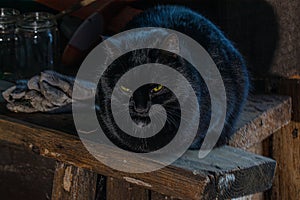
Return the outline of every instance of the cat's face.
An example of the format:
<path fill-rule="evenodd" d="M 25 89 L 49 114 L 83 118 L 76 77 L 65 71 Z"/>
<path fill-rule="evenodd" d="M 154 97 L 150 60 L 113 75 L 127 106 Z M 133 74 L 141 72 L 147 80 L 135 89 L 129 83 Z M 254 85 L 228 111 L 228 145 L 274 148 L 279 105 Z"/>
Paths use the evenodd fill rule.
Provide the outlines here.
<path fill-rule="evenodd" d="M 154 112 L 150 112 L 151 108 L 155 105 L 159 105 L 165 108 L 169 108 L 175 117 L 177 114 L 177 110 L 180 110 L 177 100 L 177 98 L 173 92 L 169 88 L 164 85 L 157 83 L 153 79 L 152 83 L 145 84 L 135 89 L 134 81 L 128 80 L 123 81 L 117 85 L 116 84 L 120 79 L 128 70 L 122 70 L 128 66 L 128 65 L 137 66 L 141 63 L 134 63 L 134 58 L 130 56 L 131 57 L 123 58 L 126 60 L 119 61 L 110 67 L 117 67 L 121 70 L 114 70 L 112 71 L 108 70 L 104 77 L 101 80 L 101 85 L 103 92 L 107 93 L 103 97 L 102 95 L 104 106 L 111 106 L 111 101 L 113 101 L 116 108 L 117 106 L 118 114 L 123 115 L 127 111 L 124 106 L 124 98 L 129 99 L 128 107 L 131 118 L 140 128 L 145 127 L 151 123 L 151 117 L 160 118 L 163 113 L 154 110 Z M 155 68 L 151 69 L 148 69 L 158 76 L 166 80 L 170 77 L 155 72 Z M 151 54 L 150 50 L 149 52 L 142 52 L 148 55 L 147 58 L 147 62 L 152 61 Z M 181 87 L 180 83 L 176 82 L 176 77 L 172 80 L 178 89 Z M 140 76 L 144 77 L 148 75 L 142 72 L 132 76 L 136 77 Z M 138 62 L 144 62 L 144 60 L 138 59 Z M 172 116 L 170 116 L 170 122 L 172 122 Z M 163 62 L 162 60 L 160 61 L 156 60 L 156 62 Z M 131 60 L 131 62 L 126 62 L 127 60 Z M 172 124 L 177 126 L 177 123 Z"/>
<path fill-rule="evenodd" d="M 188 96 L 184 87 L 178 82 L 176 77 L 170 77 L 166 74 L 156 73 L 155 67 L 148 69 L 161 78 L 173 83 L 179 93 L 175 95 L 167 86 L 154 82 L 146 84 L 134 89 L 132 83 L 124 81 L 117 85 L 123 75 L 135 67 L 150 63 L 157 63 L 171 67 L 182 73 L 183 73 L 185 64 L 177 55 L 179 48 L 179 42 L 177 36 L 173 34 L 158 33 L 159 37 L 157 37 L 152 41 L 153 47 L 148 49 L 136 50 L 121 56 L 111 64 L 101 77 L 98 87 L 98 98 L 96 100 L 100 107 L 100 113 L 98 116 L 99 120 L 113 136 L 109 139 L 116 139 L 118 143 L 125 144 L 125 148 L 139 152 L 138 146 L 131 146 L 126 145 L 128 137 L 122 136 L 120 128 L 117 125 L 112 114 L 111 106 L 113 101 L 117 111 L 115 114 L 120 118 L 129 111 L 130 116 L 132 121 L 140 128 L 146 127 L 151 123 L 151 119 L 157 119 L 156 123 L 161 123 L 162 130 L 161 133 L 162 138 L 156 141 L 159 147 L 159 141 L 165 144 L 164 140 L 170 141 L 173 136 L 169 136 L 170 133 L 176 132 L 180 124 L 180 105 L 176 95 L 184 96 L 187 101 Z M 117 41 L 108 47 L 108 61 L 110 55 L 119 49 L 129 48 L 138 42 L 144 42 L 148 39 L 153 39 L 153 33 L 143 33 L 140 39 L 137 35 L 132 38 L 127 38 L 122 41 Z M 142 71 L 132 77 L 147 77 L 147 71 Z M 155 109 L 154 105 L 160 105 L 165 109 L 165 113 Z M 146 144 L 142 144 L 143 151 L 155 148 Z M 127 97 L 130 103 L 124 107 L 124 102 L 121 97 Z M 166 122 L 160 120 L 164 114 L 167 114 Z M 157 48 L 168 49 L 168 51 L 163 51 L 151 48 Z M 137 130 L 131 130 L 134 132 Z M 128 105 L 128 110 L 126 108 Z"/>
<path fill-rule="evenodd" d="M 129 110 L 133 121 L 138 125 L 142 127 L 147 125 L 150 123 L 149 112 L 151 107 L 156 104 L 164 106 L 173 102 L 176 98 L 172 92 L 166 87 L 160 84 L 156 84 L 156 83 L 144 85 L 136 90 L 135 91 L 129 86 L 125 82 L 116 89 L 122 95 L 130 95 Z M 137 66 L 148 63 L 157 63 L 169 65 L 171 61 L 165 55 L 159 55 L 163 52 L 147 49 L 146 50 L 136 51 L 127 56 L 125 56 L 113 63 L 107 71 L 105 81 L 102 81 L 102 86 L 111 92 L 113 86 L 120 78 L 123 75 L 133 66 Z M 163 32 L 150 33 L 142 32 L 140 36 L 136 36 L 115 42 L 108 47 L 108 58 L 118 51 L 133 47 L 135 43 L 142 42 L 153 45 L 153 48 L 158 48 L 167 49 L 171 52 L 178 53 L 179 51 L 179 43 L 178 38 L 176 35 Z M 169 56 L 176 56 L 174 55 L 170 53 Z M 154 33 L 156 36 L 152 37 Z"/>
<path fill-rule="evenodd" d="M 150 115 L 151 113 L 152 117 L 160 118 L 162 113 L 159 113 L 158 111 L 150 113 L 150 109 L 151 109 L 153 105 L 160 105 L 166 108 L 172 108 L 173 115 L 176 115 L 179 109 L 177 102 L 176 97 L 168 88 L 162 85 L 158 84 L 146 84 L 139 88 L 135 92 L 131 93 L 130 89 L 125 87 L 126 86 L 121 86 L 120 89 L 126 95 L 130 95 L 129 106 L 129 110 L 131 118 L 139 127 L 143 127 L 149 125 L 151 122 Z"/>

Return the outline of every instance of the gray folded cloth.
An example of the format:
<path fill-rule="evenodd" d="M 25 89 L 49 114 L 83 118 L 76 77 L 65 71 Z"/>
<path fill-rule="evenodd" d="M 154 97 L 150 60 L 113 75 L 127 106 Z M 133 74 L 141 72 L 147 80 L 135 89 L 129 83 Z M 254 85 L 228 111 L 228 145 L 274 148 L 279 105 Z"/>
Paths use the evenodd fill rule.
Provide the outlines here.
<path fill-rule="evenodd" d="M 47 71 L 42 72 L 38 75 L 33 77 L 29 80 L 21 80 L 16 82 L 16 85 L 9 88 L 1 94 L 7 103 L 7 107 L 10 111 L 17 112 L 31 113 L 36 112 L 58 113 L 65 112 L 70 112 L 72 107 L 72 103 L 80 103 L 80 101 L 87 99 L 92 98 L 95 93 L 96 88 L 94 84 L 83 81 L 75 81 L 74 77 L 65 76 L 54 71 L 47 70 Z M 74 87 L 80 88 L 79 94 L 73 96 L 72 100 L 72 92 Z"/>

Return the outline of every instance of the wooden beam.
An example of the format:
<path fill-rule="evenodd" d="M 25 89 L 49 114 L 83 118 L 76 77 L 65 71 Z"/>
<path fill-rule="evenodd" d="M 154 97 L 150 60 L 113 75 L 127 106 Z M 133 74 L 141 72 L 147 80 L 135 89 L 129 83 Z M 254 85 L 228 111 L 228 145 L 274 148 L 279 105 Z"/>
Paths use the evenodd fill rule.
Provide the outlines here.
<path fill-rule="evenodd" d="M 203 195 L 207 188 L 214 188 L 208 177 L 200 175 L 195 175 L 190 171 L 184 169 L 180 169 L 170 166 L 154 173 L 150 174 L 138 174 L 134 175 L 115 171 L 101 163 L 88 153 L 77 137 L 64 134 L 63 132 L 49 130 L 30 124 L 3 117 L 0 118 L 0 140 L 8 141 L 8 142 L 24 146 L 30 149 L 39 149 L 40 154 L 80 168 L 88 169 L 100 174 L 129 181 L 135 180 L 139 180 L 138 183 L 147 183 L 143 185 L 148 185 L 148 189 L 152 189 L 159 192 L 165 193 L 170 195 L 173 194 L 183 197 L 187 196 L 192 199 L 199 198 Z M 114 154 L 115 155 L 107 155 L 109 159 L 118 155 Z M 166 177 L 170 183 L 169 185 L 165 185 Z M 183 190 L 183 188 L 189 188 L 189 190 Z"/>
<path fill-rule="evenodd" d="M 282 79 L 276 82 L 278 84 L 272 84 L 275 88 L 277 93 L 282 94 L 290 95 L 292 98 L 292 122 L 287 126 L 282 129 L 273 135 L 272 146 L 272 157 L 278 160 L 278 165 L 273 190 L 272 188 L 271 199 L 300 199 L 300 166 L 299 162 L 300 158 L 300 139 L 299 135 L 300 125 L 300 109 L 299 105 L 300 99 L 300 76 L 295 76 L 290 79 Z M 275 82 L 273 79 L 273 83 Z"/>
<path fill-rule="evenodd" d="M 233 136 L 229 143 L 230 146 L 237 147 L 244 149 L 247 149 L 255 145 L 260 143 L 275 132 L 281 128 L 289 123 L 291 119 L 291 99 L 285 96 L 263 95 L 256 95 L 250 97 L 240 118 L 237 124 L 236 132 Z"/>
<path fill-rule="evenodd" d="M 277 162 L 277 168 L 273 187 L 271 193 L 271 199 L 300 199 L 300 170 L 299 166 L 300 154 L 300 142 L 299 137 L 298 130 L 300 130 L 300 109 L 299 105 L 300 99 L 300 76 L 294 76 L 287 79 L 283 78 L 279 79 L 271 78 L 264 80 L 258 81 L 258 83 L 264 91 L 270 93 L 274 93 L 291 96 L 292 100 L 292 122 L 278 131 L 272 136 L 271 143 L 271 153 L 270 157 L 273 157 Z"/>
<path fill-rule="evenodd" d="M 246 108 L 246 112 L 243 112 L 238 123 L 237 127 L 239 127 L 230 142 L 230 146 L 235 146 L 246 150 L 253 153 L 266 156 L 269 156 L 269 139 L 264 139 L 271 135 L 277 130 L 289 123 L 291 114 L 291 102 L 289 98 L 281 96 L 271 96 L 263 95 L 257 96 L 253 97 L 250 97 L 247 103 Z M 175 198 L 166 196 L 155 192 L 151 192 L 151 198 L 156 200 L 161 199 L 175 199 Z M 245 199 L 254 200 L 264 199 L 264 194 L 262 193 L 251 195 L 251 196 L 244 197 Z M 278 125 L 278 128 L 274 129 L 274 125 Z"/>
<path fill-rule="evenodd" d="M 217 191 L 217 198 L 224 199 L 234 198 L 257 193 L 258 192 L 266 190 L 259 187 L 266 187 L 268 181 L 264 175 L 271 176 L 274 172 L 275 168 L 273 169 L 275 163 L 268 163 L 260 160 L 261 156 L 254 154 L 249 153 L 245 151 L 241 151 L 237 154 L 236 149 L 228 146 L 223 147 L 214 149 L 212 154 L 209 155 L 204 159 L 199 162 L 197 159 L 197 151 L 189 151 L 173 164 L 174 166 L 181 165 L 188 166 L 195 173 L 201 173 L 201 171 L 197 171 L 194 167 L 198 167 L 205 166 L 206 171 L 213 172 L 214 176 L 214 182 L 216 183 Z M 244 169 L 253 164 L 254 164 L 252 169 L 245 174 L 241 174 L 244 172 L 236 169 Z M 212 197 L 211 194 L 207 193 L 210 195 L 205 198 Z M 272 177 L 269 184 L 272 185 Z M 242 195 L 237 193 L 244 191 Z M 247 190 L 251 190 L 251 192 L 247 192 Z M 237 170 L 230 170 L 234 168 Z M 257 157 L 253 160 L 251 159 Z M 249 156 L 251 155 L 255 157 Z"/>
<path fill-rule="evenodd" d="M 97 180 L 97 174 L 91 171 L 83 169 L 70 165 L 68 165 L 62 162 L 57 162 L 55 172 L 53 183 L 52 196 L 52 200 L 72 200 L 83 199 L 90 200 L 95 199 L 96 186 Z"/>
<path fill-rule="evenodd" d="M 80 168 L 87 169 L 103 175 L 117 178 L 170 196 L 193 199 L 204 199 L 208 197 L 237 197 L 262 191 L 267 189 L 271 186 L 275 165 L 273 160 L 253 154 L 247 153 L 241 150 L 230 147 L 225 147 L 213 150 L 204 160 L 198 160 L 198 151 L 190 151 L 172 165 L 151 173 L 135 174 L 129 174 L 116 171 L 102 164 L 89 154 L 78 138 L 56 131 L 50 130 L 2 116 L 0 122 L 0 139 L 6 141 L 26 147 L 38 149 L 40 154 Z M 107 155 L 107 159 L 124 157 L 116 152 L 112 152 L 112 155 Z M 139 161 L 132 161 L 139 165 Z M 108 148 L 103 146 L 99 148 Z"/>
<path fill-rule="evenodd" d="M 220 150 L 216 149 L 204 160 L 198 160 L 196 152 L 189 151 L 186 155 L 172 165 L 164 168 L 156 172 L 143 174 L 128 174 L 116 171 L 109 168 L 98 161 L 87 152 L 76 135 L 76 131 L 74 127 L 71 115 L 59 115 L 11 113 L 1 108 L 0 115 L 0 139 L 32 149 L 44 156 L 52 158 L 65 163 L 70 164 L 79 168 L 91 170 L 97 173 L 138 185 L 144 188 L 168 195 L 182 198 L 199 199 L 206 197 L 205 195 L 235 197 L 241 195 L 250 194 L 262 191 L 270 187 L 274 165 L 273 161 L 245 153 L 241 150 L 224 147 Z M 290 99 L 287 97 L 282 97 L 274 96 L 270 97 L 264 96 L 256 96 L 252 102 L 249 102 L 239 123 L 239 127 L 236 135 L 240 135 L 240 137 L 234 137 L 233 144 L 237 146 L 250 146 L 259 142 L 290 121 Z M 239 188 L 237 193 L 234 191 L 236 186 L 228 188 L 221 184 L 228 175 L 234 174 L 236 180 L 253 180 L 258 177 L 267 176 L 264 180 L 270 183 L 261 181 L 259 184 L 254 182 L 253 186 L 247 186 L 247 188 Z M 107 155 L 107 158 L 124 158 L 121 154 L 112 150 L 111 155 Z M 255 134 L 266 131 L 269 133 L 263 135 Z M 233 162 L 232 157 L 227 157 L 231 155 L 237 160 Z M 138 166 L 141 162 L 134 160 Z M 266 169 L 267 173 L 259 174 Z M 215 164 L 216 158 L 220 161 Z M 243 166 L 243 164 L 248 162 L 248 165 Z M 219 156 L 223 155 L 223 161 Z M 224 169 L 224 165 L 230 167 Z M 276 119 L 275 115 L 281 116 Z M 97 148 L 108 148 L 103 146 Z"/>

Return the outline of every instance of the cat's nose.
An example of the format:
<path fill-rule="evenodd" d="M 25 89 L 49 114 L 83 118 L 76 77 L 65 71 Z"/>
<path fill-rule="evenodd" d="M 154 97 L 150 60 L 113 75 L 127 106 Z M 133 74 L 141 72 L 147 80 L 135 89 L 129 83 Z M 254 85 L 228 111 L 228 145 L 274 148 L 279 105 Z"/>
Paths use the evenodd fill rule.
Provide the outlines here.
<path fill-rule="evenodd" d="M 141 113 L 147 113 L 148 109 L 146 108 L 140 107 L 136 107 L 134 108 L 136 112 Z"/>
<path fill-rule="evenodd" d="M 143 114 L 148 113 L 149 109 L 149 103 L 142 105 L 143 104 L 138 104 L 134 103 L 134 110 L 138 113 Z"/>

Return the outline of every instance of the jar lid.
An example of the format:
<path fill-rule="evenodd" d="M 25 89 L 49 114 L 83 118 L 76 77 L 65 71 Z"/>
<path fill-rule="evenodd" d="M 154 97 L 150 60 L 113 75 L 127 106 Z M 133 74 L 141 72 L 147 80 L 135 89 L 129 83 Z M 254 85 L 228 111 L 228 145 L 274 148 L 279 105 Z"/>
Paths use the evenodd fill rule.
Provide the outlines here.
<path fill-rule="evenodd" d="M 20 21 L 18 21 L 17 26 L 24 29 L 33 29 L 33 30 L 49 28 L 53 27 L 57 25 L 55 18 L 54 20 L 54 15 L 51 14 L 46 12 L 34 12 L 30 13 L 25 13 Z"/>
<path fill-rule="evenodd" d="M 17 21 L 19 14 L 20 16 L 20 11 L 17 10 L 12 8 L 0 8 L 0 24 L 2 24 L 13 23 Z"/>

